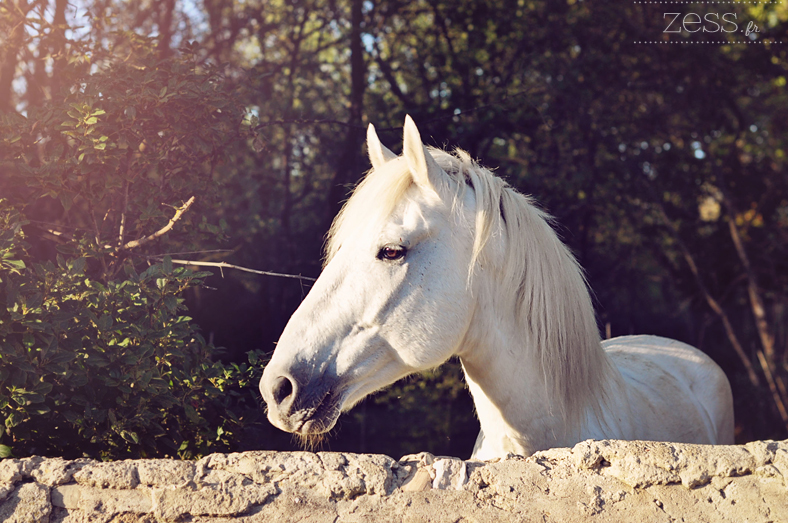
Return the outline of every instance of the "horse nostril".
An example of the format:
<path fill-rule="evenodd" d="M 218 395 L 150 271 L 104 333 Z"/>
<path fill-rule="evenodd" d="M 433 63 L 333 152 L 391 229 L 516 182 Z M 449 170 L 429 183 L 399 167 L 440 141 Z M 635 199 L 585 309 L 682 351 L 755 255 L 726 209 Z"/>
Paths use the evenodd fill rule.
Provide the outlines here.
<path fill-rule="evenodd" d="M 272 395 L 276 404 L 282 404 L 293 392 L 293 386 L 291 381 L 287 377 L 281 376 L 275 380 L 272 390 Z"/>

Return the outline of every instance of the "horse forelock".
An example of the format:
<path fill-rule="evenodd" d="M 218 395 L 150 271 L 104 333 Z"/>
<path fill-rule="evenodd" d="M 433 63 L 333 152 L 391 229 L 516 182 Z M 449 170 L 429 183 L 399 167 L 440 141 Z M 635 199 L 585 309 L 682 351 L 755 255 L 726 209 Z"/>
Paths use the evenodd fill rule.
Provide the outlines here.
<path fill-rule="evenodd" d="M 412 183 L 405 161 L 401 157 L 389 161 L 380 168 L 370 170 L 356 187 L 335 218 L 328 232 L 324 256 L 324 266 L 328 264 L 343 244 L 350 239 L 357 236 L 361 228 L 379 226 L 392 214 L 396 206 Z"/>
<path fill-rule="evenodd" d="M 407 163 L 402 156 L 388 161 L 378 168 L 369 170 L 356 187 L 335 218 L 327 235 L 324 256 L 324 266 L 332 259 L 344 242 L 358 234 L 362 228 L 378 228 L 390 217 L 397 205 L 403 198 L 408 189 L 414 182 Z M 466 168 L 473 164 L 468 154 L 459 150 L 453 155 L 437 148 L 428 148 L 433 157 L 441 168 L 449 175 L 449 183 L 462 192 L 470 183 L 465 179 Z M 462 193 L 454 193 L 454 206 L 462 198 Z M 440 187 L 439 192 L 446 193 L 452 189 L 448 187 Z"/>
<path fill-rule="evenodd" d="M 469 283 L 478 266 L 490 266 L 493 277 L 477 283 L 499 287 L 486 294 L 499 301 L 489 311 L 514 310 L 513 318 L 523 338 L 523 350 L 532 350 L 541 365 L 547 393 L 571 427 L 579 430 L 588 407 L 598 413 L 607 397 L 606 385 L 613 374 L 608 360 L 602 351 L 591 299 L 583 273 L 570 251 L 560 240 L 550 225 L 551 217 L 536 207 L 530 198 L 519 193 L 503 180 L 473 161 L 468 153 L 458 149 L 452 154 L 439 149 L 429 148 L 430 153 L 448 177 L 446 186 L 441 188 L 443 198 L 451 200 L 452 212 L 459 212 L 466 191 L 472 191 L 476 201 L 472 257 L 469 264 Z M 359 184 L 334 221 L 327 237 L 325 263 L 329 262 L 345 241 L 358 236 L 361 227 L 379 227 L 388 219 L 413 182 L 406 161 L 401 157 L 389 161 L 379 168 L 371 171 Z"/>

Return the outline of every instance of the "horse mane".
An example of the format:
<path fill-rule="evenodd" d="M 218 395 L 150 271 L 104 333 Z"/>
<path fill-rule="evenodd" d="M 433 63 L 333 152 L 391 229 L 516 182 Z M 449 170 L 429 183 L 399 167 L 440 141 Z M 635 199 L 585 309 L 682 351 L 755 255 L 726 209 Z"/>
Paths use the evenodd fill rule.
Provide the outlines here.
<path fill-rule="evenodd" d="M 551 226 L 552 217 L 534 205 L 533 199 L 521 194 L 503 180 L 473 161 L 469 154 L 459 149 L 452 154 L 436 148 L 427 148 L 435 161 L 449 176 L 445 187 L 438 189 L 440 194 L 453 194 L 453 206 L 458 205 L 466 191 L 473 191 L 476 200 L 475 233 L 472 259 L 469 269 L 469 278 L 482 267 L 491 267 L 499 289 L 516 289 L 516 292 L 489 292 L 495 311 L 511 311 L 522 335 L 524 350 L 533 350 L 541 365 L 548 397 L 559 409 L 571 430 L 579 431 L 585 421 L 588 407 L 600 418 L 599 414 L 610 392 L 607 387 L 615 374 L 602 348 L 591 299 L 584 275 L 574 256 L 560 240 Z M 370 171 L 360 183 L 335 219 L 327 236 L 325 263 L 330 261 L 344 242 L 360 234 L 359 227 L 380 227 L 404 196 L 413 181 L 404 158 L 399 157 L 386 162 L 382 168 Z M 505 241 L 505 248 L 493 248 L 494 242 Z"/>

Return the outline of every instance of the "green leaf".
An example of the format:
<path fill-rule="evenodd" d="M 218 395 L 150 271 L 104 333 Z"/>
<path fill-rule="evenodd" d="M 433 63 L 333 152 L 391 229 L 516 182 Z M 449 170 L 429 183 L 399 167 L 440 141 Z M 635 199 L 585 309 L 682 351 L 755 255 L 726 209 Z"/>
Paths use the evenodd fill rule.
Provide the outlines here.
<path fill-rule="evenodd" d="M 93 353 L 86 359 L 86 363 L 91 366 L 100 368 L 108 366 L 110 362 L 108 358 L 105 356 L 97 353 Z"/>
<path fill-rule="evenodd" d="M 34 391 L 39 394 L 45 395 L 49 394 L 52 390 L 53 388 L 53 384 L 51 383 L 45 382 L 41 382 L 35 386 Z"/>
<path fill-rule="evenodd" d="M 137 444 L 139 444 L 140 440 L 138 435 L 134 432 L 123 430 L 125 431 L 121 431 L 121 437 L 125 440 L 132 443 Z"/>
<path fill-rule="evenodd" d="M 112 327 L 113 323 L 113 319 L 111 315 L 107 313 L 105 313 L 98 319 L 97 326 L 99 330 L 103 332 L 108 330 Z"/>
<path fill-rule="evenodd" d="M 21 260 L 11 260 L 5 259 L 2 261 L 2 265 L 16 272 L 20 271 L 25 269 L 26 267 L 25 263 Z"/>
<path fill-rule="evenodd" d="M 164 304 L 167 309 L 170 313 L 175 313 L 177 309 L 178 303 L 178 299 L 174 296 L 169 295 L 164 298 Z"/>
<path fill-rule="evenodd" d="M 13 458 L 14 456 L 11 447 L 4 445 L 0 444 L 0 458 L 4 459 L 7 458 Z"/>
<path fill-rule="evenodd" d="M 72 352 L 59 352 L 49 359 L 49 363 L 58 364 L 67 363 L 72 361 L 77 358 L 76 354 Z"/>
<path fill-rule="evenodd" d="M 70 274 L 79 274 L 83 273 L 86 263 L 86 257 L 80 257 L 70 262 Z"/>
<path fill-rule="evenodd" d="M 194 408 L 188 404 L 184 404 L 184 410 L 188 419 L 194 423 L 200 423 L 201 419 Z"/>
<path fill-rule="evenodd" d="M 60 200 L 61 204 L 66 212 L 68 212 L 71 208 L 73 201 L 73 196 L 65 192 L 61 192 L 63 193 L 60 193 Z"/>
<path fill-rule="evenodd" d="M 6 428 L 10 429 L 14 427 L 19 425 L 23 420 L 22 415 L 15 411 L 6 416 L 5 423 Z"/>

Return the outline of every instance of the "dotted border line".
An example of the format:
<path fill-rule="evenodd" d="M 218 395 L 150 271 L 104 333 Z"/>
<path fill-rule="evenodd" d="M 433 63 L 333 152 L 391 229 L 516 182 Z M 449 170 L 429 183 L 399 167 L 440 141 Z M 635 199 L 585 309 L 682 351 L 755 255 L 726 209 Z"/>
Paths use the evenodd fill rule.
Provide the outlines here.
<path fill-rule="evenodd" d="M 752 0 L 640 0 L 632 2 L 635 4 L 779 4 L 783 2 L 780 0 L 768 0 L 764 1 Z"/>
<path fill-rule="evenodd" d="M 666 44 L 689 45 L 703 44 L 722 45 L 753 45 L 780 44 L 784 44 L 788 42 L 778 41 L 754 41 L 750 42 L 738 41 L 731 42 L 727 41 L 633 41 L 634 44 Z"/>

